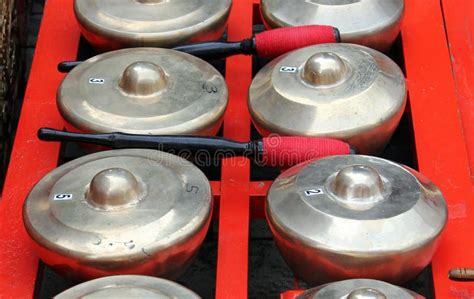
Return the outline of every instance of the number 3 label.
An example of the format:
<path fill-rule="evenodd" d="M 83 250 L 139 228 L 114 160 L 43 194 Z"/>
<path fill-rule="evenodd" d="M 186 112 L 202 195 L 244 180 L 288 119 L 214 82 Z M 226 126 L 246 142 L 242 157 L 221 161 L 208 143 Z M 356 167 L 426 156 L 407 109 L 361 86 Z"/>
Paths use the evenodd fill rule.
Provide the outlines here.
<path fill-rule="evenodd" d="M 287 73 L 294 73 L 298 70 L 297 69 L 296 67 L 283 66 L 280 68 L 280 72 Z"/>
<path fill-rule="evenodd" d="M 72 200 L 73 196 L 72 194 L 56 194 L 55 196 L 54 194 L 53 200 L 58 201 L 63 201 Z"/>
<path fill-rule="evenodd" d="M 105 83 L 105 79 L 99 78 L 90 78 L 89 80 L 89 84 L 97 84 L 101 85 Z"/>

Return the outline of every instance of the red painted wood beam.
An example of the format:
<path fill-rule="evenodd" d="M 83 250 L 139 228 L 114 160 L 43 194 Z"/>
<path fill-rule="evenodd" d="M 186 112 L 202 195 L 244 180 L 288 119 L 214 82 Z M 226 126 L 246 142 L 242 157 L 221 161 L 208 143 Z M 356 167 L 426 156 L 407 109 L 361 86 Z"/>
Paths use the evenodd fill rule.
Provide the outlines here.
<path fill-rule="evenodd" d="M 449 211 L 449 221 L 439 248 L 432 262 L 436 298 L 474 298 L 474 284 L 456 283 L 448 280 L 448 270 L 452 267 L 467 265 L 474 265 L 474 239 L 470 237 L 474 228 L 473 195 L 466 147 L 456 94 L 441 5 L 440 1 L 432 0 L 428 1 L 406 0 L 406 14 L 402 28 L 403 46 L 415 139 L 417 159 L 419 170 L 439 186 L 447 199 Z"/>
<path fill-rule="evenodd" d="M 56 128 L 63 128 L 63 121 L 57 110 L 55 97 L 57 89 L 64 75 L 56 71 L 57 63 L 64 60 L 75 60 L 80 34 L 75 21 L 72 8 L 73 0 L 50 0 L 46 2 L 41 29 L 39 35 L 34 59 L 27 88 L 9 167 L 3 192 L 3 197 L 0 203 L 0 242 L 3 246 L 0 251 L 0 287 L 1 297 L 8 298 L 32 298 L 37 275 L 38 259 L 30 245 L 30 240 L 22 223 L 22 209 L 23 203 L 30 190 L 36 182 L 57 165 L 60 144 L 40 142 L 36 137 L 36 133 L 39 127 L 46 126 Z"/>
<path fill-rule="evenodd" d="M 223 160 L 221 184 L 221 192 L 219 224 L 218 251 L 216 286 L 216 298 L 222 299 L 230 298 L 243 299 L 248 297 L 248 255 L 249 233 L 250 202 L 249 197 L 250 163 L 247 158 L 232 158 Z M 224 120 L 224 136 L 235 140 L 246 141 L 250 140 L 250 118 L 247 108 L 247 94 L 252 78 L 252 57 L 239 55 L 228 59 L 226 63 L 226 79 L 229 87 L 230 101 Z M 252 35 L 252 10 L 253 4 L 252 0 L 234 1 L 228 27 L 228 40 L 242 40 Z"/>

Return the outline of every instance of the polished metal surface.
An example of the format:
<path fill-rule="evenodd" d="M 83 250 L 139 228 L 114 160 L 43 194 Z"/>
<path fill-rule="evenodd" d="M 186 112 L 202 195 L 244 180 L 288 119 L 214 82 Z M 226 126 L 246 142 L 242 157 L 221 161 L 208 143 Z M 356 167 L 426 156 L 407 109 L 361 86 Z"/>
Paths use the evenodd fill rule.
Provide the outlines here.
<path fill-rule="evenodd" d="M 86 282 L 76 286 L 54 297 L 56 299 L 72 299 L 81 298 L 88 299 L 111 298 L 124 298 L 172 299 L 197 299 L 201 298 L 197 294 L 174 282 L 154 277 L 133 275 L 124 275 L 122 276 L 113 276 L 101 278 Z"/>
<path fill-rule="evenodd" d="M 388 50 L 396 39 L 400 31 L 400 27 L 405 7 L 404 0 L 294 0 L 290 1 L 286 0 L 261 0 L 261 11 L 267 27 L 274 28 L 289 26 L 296 26 L 317 24 L 324 25 L 331 25 L 338 28 L 341 34 L 341 38 L 342 42 L 359 44 L 383 51 Z"/>
<path fill-rule="evenodd" d="M 135 205 L 140 202 L 142 192 L 139 181 L 137 179 L 130 171 L 122 168 L 110 168 L 100 172 L 93 177 L 85 196 L 87 203 L 96 208 L 106 210 L 113 210 L 114 208 L 118 208 Z"/>
<path fill-rule="evenodd" d="M 405 109 L 407 95 L 404 75 L 398 66 L 389 58 L 380 52 L 361 46 L 349 44 L 325 44 L 303 48 L 280 57 L 267 64 L 255 77 L 249 90 L 249 108 L 254 124 L 262 135 L 272 134 L 310 136 L 338 138 L 349 143 L 361 154 L 373 154 L 380 153 L 388 142 L 399 123 Z"/>
<path fill-rule="evenodd" d="M 190 43 L 216 40 L 223 36 L 232 5 L 232 0 L 74 0 L 74 7 L 75 14 L 85 37 L 95 48 L 104 51 L 108 51 L 121 48 L 146 46 L 167 48 Z"/>
<path fill-rule="evenodd" d="M 311 289 L 296 297 L 296 299 L 423 299 L 424 297 L 409 290 L 381 281 L 366 279 L 354 279 L 352 280 L 346 280 L 324 285 Z"/>
<path fill-rule="evenodd" d="M 220 127 L 228 100 L 228 90 L 224 79 L 218 71 L 205 61 L 187 54 L 168 49 L 148 48 L 136 48 L 115 51 L 96 56 L 79 65 L 69 73 L 60 86 L 57 96 L 59 110 L 68 123 L 76 130 L 93 133 L 121 132 L 143 134 L 172 135 L 176 134 L 197 135 L 215 135 Z"/>
<path fill-rule="evenodd" d="M 403 283 L 415 277 L 429 264 L 447 220 L 447 208 L 442 194 L 437 187 L 421 174 L 410 168 L 376 157 L 352 155 L 354 156 L 335 156 L 307 162 L 286 171 L 274 182 L 269 191 L 266 202 L 267 219 L 277 244 L 285 260 L 298 277 L 314 285 L 346 279 L 363 277 L 382 280 L 394 283 Z"/>
<path fill-rule="evenodd" d="M 205 236 L 209 225 L 213 202 L 209 182 L 202 172 L 191 163 L 174 155 L 152 150 L 129 150 L 106 151 L 86 156 L 65 164 L 50 172 L 33 188 L 25 202 L 23 215 L 26 229 L 36 244 L 40 258 L 47 264 L 63 275 L 76 279 L 86 279 L 119 274 L 135 274 L 154 275 L 167 278 L 175 278 L 190 264 Z"/>

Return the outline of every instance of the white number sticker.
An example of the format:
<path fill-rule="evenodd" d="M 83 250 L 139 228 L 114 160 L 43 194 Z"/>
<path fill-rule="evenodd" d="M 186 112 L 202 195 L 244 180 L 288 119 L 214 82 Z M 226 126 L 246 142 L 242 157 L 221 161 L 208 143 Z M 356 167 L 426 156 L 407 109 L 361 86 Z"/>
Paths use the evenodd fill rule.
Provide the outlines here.
<path fill-rule="evenodd" d="M 63 201 L 72 200 L 73 196 L 72 194 L 56 194 L 55 196 L 54 194 L 53 200 L 58 201 Z"/>
<path fill-rule="evenodd" d="M 280 68 L 280 72 L 287 73 L 294 73 L 298 70 L 297 69 L 296 67 L 283 66 Z"/>
<path fill-rule="evenodd" d="M 314 196 L 324 194 L 324 192 L 322 188 L 315 188 L 317 189 L 313 189 L 307 190 L 304 192 L 306 196 Z"/>
<path fill-rule="evenodd" d="M 89 84 L 97 84 L 101 85 L 105 83 L 105 79 L 99 78 L 90 78 L 89 80 Z"/>

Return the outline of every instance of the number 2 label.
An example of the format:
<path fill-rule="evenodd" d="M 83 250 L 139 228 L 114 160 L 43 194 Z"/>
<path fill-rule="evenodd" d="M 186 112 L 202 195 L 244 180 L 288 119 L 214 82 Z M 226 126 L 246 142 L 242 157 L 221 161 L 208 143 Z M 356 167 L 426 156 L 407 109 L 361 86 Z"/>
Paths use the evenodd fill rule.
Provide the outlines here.
<path fill-rule="evenodd" d="M 324 194 L 324 192 L 322 188 L 314 188 L 316 189 L 312 189 L 304 191 L 305 195 L 308 196 L 314 196 Z"/>

